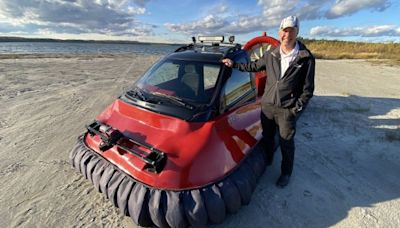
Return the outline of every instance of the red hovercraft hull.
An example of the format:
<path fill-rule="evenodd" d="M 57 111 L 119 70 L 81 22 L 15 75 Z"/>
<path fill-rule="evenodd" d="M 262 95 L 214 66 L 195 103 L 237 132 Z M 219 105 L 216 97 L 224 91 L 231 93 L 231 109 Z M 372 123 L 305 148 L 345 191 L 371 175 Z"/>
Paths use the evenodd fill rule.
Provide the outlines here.
<path fill-rule="evenodd" d="M 130 216 L 135 223 L 144 226 L 173 227 L 196 227 L 219 223 L 223 221 L 227 213 L 236 213 L 241 206 L 249 203 L 257 182 L 265 169 L 266 159 L 264 152 L 259 145 L 262 134 L 260 122 L 260 99 L 263 88 L 258 87 L 258 96 L 255 102 L 248 103 L 206 122 L 189 122 L 132 105 L 118 99 L 96 118 L 97 122 L 116 130 L 124 136 L 133 140 L 123 146 L 113 145 L 102 149 L 103 138 L 99 135 L 89 131 L 78 138 L 78 142 L 70 154 L 70 161 L 73 167 L 91 181 L 96 189 L 105 194 L 108 199 L 126 215 Z M 147 163 L 136 154 L 131 154 L 130 149 L 147 153 L 155 149 L 166 157 L 161 170 L 156 171 L 147 169 Z M 265 83 L 265 75 L 256 74 L 256 86 Z M 248 50 L 258 42 L 247 46 L 245 50 Z"/>
<path fill-rule="evenodd" d="M 100 115 L 97 120 L 113 127 L 139 141 L 145 142 L 161 151 L 165 152 L 168 159 L 162 173 L 144 171 L 145 163 L 137 157 L 116 147 L 103 152 L 98 148 L 101 141 L 99 136 L 92 137 L 86 133 L 85 144 L 138 181 L 150 186 L 162 189 L 177 190 L 197 188 L 213 183 L 221 179 L 228 173 L 232 171 L 261 137 L 261 128 L 259 122 L 260 109 L 258 103 L 243 107 L 212 122 L 200 123 L 191 123 L 172 117 L 159 114 L 127 104 L 118 99 Z"/>

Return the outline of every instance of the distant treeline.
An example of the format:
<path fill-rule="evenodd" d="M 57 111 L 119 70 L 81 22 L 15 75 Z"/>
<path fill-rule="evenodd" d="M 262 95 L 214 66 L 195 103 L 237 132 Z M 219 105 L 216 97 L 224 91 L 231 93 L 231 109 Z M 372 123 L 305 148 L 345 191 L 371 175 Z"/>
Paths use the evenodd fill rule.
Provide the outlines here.
<path fill-rule="evenodd" d="M 324 59 L 373 59 L 380 60 L 389 59 L 394 61 L 400 64 L 400 43 L 376 43 L 354 42 L 347 41 L 329 40 L 321 40 L 305 39 L 301 38 L 302 42 L 306 45 L 317 58 Z"/>
<path fill-rule="evenodd" d="M 77 40 L 79 39 L 73 40 L 69 40 L 71 39 L 65 40 L 60 39 L 40 38 L 30 38 L 16 37 L 0 36 L 0 42 L 61 42 L 80 43 L 98 43 L 127 44 L 139 44 L 137 43 L 144 44 L 157 44 L 155 43 L 143 43 L 136 41 L 113 40 Z"/>
<path fill-rule="evenodd" d="M 306 39 L 301 37 L 299 38 L 312 52 L 316 58 L 323 59 L 363 59 L 386 60 L 388 59 L 400 65 L 400 43 L 373 43 L 357 42 L 333 40 L 322 40 Z M 120 40 L 116 41 L 112 40 L 66 40 L 43 38 L 34 38 L 12 37 L 0 37 L 0 42 L 76 42 L 99 43 L 131 44 L 158 44 L 156 43 L 144 43 L 136 41 L 124 41 Z"/>

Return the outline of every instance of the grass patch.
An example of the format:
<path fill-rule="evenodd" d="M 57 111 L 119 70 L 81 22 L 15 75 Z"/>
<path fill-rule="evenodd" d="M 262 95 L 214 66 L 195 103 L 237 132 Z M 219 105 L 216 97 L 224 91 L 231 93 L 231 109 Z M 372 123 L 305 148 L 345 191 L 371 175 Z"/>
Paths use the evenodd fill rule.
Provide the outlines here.
<path fill-rule="evenodd" d="M 315 56 L 316 58 L 325 59 L 362 59 L 373 60 L 377 64 L 384 64 L 395 65 L 400 66 L 400 43 L 375 43 L 353 42 L 348 41 L 328 40 L 315 40 L 305 39 L 299 38 Z"/>

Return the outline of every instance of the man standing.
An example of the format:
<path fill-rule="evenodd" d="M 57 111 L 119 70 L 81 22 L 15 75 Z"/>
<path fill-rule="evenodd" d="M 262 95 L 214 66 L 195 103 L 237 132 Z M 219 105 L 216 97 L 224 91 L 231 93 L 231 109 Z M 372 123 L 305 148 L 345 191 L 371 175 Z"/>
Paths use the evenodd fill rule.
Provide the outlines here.
<path fill-rule="evenodd" d="M 301 112 L 302 112 L 313 95 L 314 87 L 315 59 L 311 53 L 297 38 L 299 30 L 299 22 L 297 17 L 293 16 L 288 16 L 281 21 L 279 32 L 280 46 L 269 50 L 257 61 L 246 64 L 235 63 L 230 59 L 223 59 L 222 62 L 228 67 L 237 68 L 242 71 L 255 72 L 265 70 L 267 74 L 266 86 L 261 101 L 261 122 L 263 130 L 263 137 L 262 142 L 265 146 L 268 165 L 272 164 L 274 151 L 274 137 L 278 126 L 280 138 L 279 141 L 282 155 L 281 174 L 276 183 L 278 187 L 284 188 L 289 182 L 293 167 L 295 146 L 294 142 L 294 138 L 296 130 L 296 121 Z"/>

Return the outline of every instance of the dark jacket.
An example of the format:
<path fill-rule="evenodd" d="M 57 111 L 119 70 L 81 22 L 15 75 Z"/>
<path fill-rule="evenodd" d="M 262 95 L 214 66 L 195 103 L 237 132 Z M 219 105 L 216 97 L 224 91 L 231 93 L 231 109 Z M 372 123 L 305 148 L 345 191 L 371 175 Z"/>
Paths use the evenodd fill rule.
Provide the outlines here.
<path fill-rule="evenodd" d="M 279 107 L 292 109 L 295 112 L 299 112 L 303 110 L 312 96 L 313 96 L 314 86 L 315 60 L 310 51 L 301 42 L 297 41 L 299 44 L 299 54 L 289 66 L 282 78 L 280 78 L 281 73 L 280 54 L 280 50 L 279 46 L 271 49 L 264 53 L 263 57 L 256 61 L 246 64 L 235 63 L 233 67 L 237 68 L 242 71 L 255 72 L 265 70 L 267 74 L 266 86 L 261 101 L 263 109 L 267 104 Z"/>

